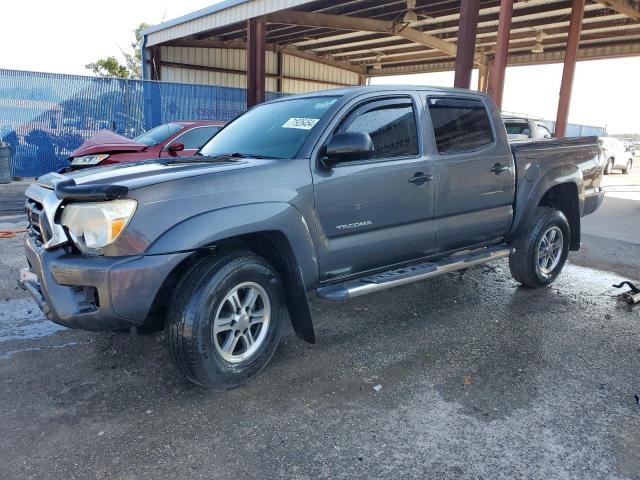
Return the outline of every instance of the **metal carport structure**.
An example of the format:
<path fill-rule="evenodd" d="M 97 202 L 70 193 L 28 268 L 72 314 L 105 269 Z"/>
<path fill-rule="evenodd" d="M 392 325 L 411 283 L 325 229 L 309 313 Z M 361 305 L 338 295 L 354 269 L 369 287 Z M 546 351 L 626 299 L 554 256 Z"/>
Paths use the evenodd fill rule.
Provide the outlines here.
<path fill-rule="evenodd" d="M 555 133 L 560 137 L 565 133 L 575 61 L 640 55 L 640 3 L 635 0 L 327 0 L 228 0 L 150 28 L 144 32 L 144 78 L 247 88 L 247 104 L 251 106 L 264 100 L 265 91 L 298 93 L 338 86 L 364 84 L 370 77 L 455 70 L 455 86 L 469 88 L 472 68 L 479 69 L 478 89 L 489 93 L 500 107 L 506 66 L 543 64 L 564 62 Z"/>

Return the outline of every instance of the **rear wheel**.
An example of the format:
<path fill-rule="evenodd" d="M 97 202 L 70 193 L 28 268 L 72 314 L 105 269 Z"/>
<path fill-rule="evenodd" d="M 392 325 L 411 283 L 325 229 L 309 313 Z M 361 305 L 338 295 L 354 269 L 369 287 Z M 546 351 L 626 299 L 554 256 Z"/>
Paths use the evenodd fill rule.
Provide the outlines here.
<path fill-rule="evenodd" d="M 533 288 L 545 286 L 553 282 L 560 273 L 566 261 L 569 249 L 570 231 L 568 222 L 563 212 L 547 207 L 538 207 L 531 221 L 529 230 L 514 242 L 515 252 L 509 259 L 510 269 L 513 277 L 523 285 Z"/>
<path fill-rule="evenodd" d="M 612 172 L 614 164 L 614 160 L 613 159 L 609 159 L 605 168 L 604 173 L 606 175 L 610 175 Z"/>
<path fill-rule="evenodd" d="M 285 314 L 282 287 L 278 272 L 265 260 L 250 253 L 231 252 L 201 260 L 185 273 L 174 294 L 167 320 L 166 328 L 170 354 L 178 367 L 193 382 L 206 387 L 225 389 L 241 385 L 266 366 L 274 354 L 278 344 Z"/>
<path fill-rule="evenodd" d="M 631 173 L 632 165 L 632 161 L 633 160 L 629 159 L 623 171 L 624 174 L 629 174 Z"/>

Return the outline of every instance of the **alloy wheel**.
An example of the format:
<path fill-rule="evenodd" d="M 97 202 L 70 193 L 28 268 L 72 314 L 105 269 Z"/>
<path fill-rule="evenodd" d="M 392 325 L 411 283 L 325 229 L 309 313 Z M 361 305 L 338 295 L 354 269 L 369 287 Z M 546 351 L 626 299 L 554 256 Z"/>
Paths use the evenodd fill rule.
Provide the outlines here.
<path fill-rule="evenodd" d="M 230 363 L 237 363 L 246 360 L 255 354 L 265 341 L 268 332 L 271 310 L 268 294 L 262 286 L 253 282 L 246 282 L 236 286 L 229 291 L 218 307 L 212 326 L 212 339 L 217 351 L 224 360 Z"/>
<path fill-rule="evenodd" d="M 560 228 L 553 226 L 548 229 L 542 236 L 537 249 L 537 264 L 536 266 L 540 274 L 547 276 L 551 274 L 561 261 L 563 250 L 563 234 Z"/>

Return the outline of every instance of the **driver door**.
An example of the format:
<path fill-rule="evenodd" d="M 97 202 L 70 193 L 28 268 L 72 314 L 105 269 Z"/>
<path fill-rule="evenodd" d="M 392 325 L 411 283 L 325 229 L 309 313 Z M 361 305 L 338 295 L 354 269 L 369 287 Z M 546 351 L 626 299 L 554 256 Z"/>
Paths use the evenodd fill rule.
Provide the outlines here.
<path fill-rule="evenodd" d="M 424 149 L 418 121 L 421 108 L 420 99 L 408 96 L 376 97 L 359 102 L 345 113 L 326 141 L 335 133 L 360 131 L 370 134 L 375 149 L 373 158 L 340 163 L 327 171 L 316 164 L 313 173 L 315 204 L 319 232 L 322 238 L 319 244 L 319 257 L 321 276 L 324 280 L 352 275 L 425 256 L 433 251 L 435 242 L 433 219 L 434 212 L 433 161 L 423 153 Z"/>

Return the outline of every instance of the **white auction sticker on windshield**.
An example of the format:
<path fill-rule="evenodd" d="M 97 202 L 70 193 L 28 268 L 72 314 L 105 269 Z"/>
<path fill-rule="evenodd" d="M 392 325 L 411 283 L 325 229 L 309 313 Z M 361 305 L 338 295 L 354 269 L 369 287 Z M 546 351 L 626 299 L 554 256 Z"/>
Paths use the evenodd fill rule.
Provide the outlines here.
<path fill-rule="evenodd" d="M 295 118 L 295 117 L 287 120 L 282 126 L 282 128 L 292 128 L 308 130 L 312 129 L 316 124 L 320 120 L 315 118 Z"/>

